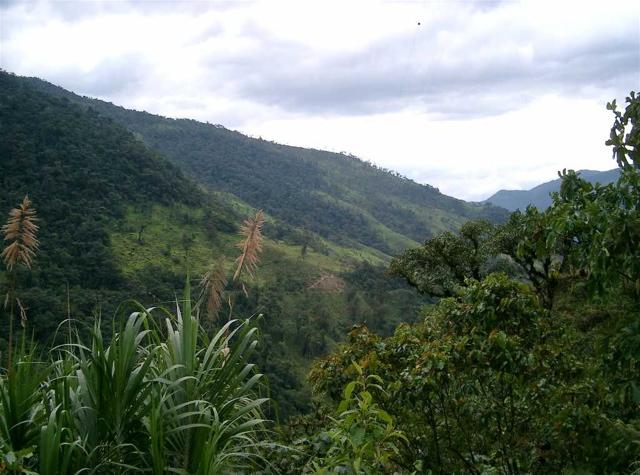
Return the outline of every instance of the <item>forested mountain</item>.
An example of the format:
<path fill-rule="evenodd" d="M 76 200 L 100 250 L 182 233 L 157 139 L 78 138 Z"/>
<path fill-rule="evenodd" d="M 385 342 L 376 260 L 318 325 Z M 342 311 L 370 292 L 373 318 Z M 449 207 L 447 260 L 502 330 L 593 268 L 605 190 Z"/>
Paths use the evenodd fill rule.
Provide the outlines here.
<path fill-rule="evenodd" d="M 421 185 L 397 174 L 377 167 L 352 156 L 311 149 L 288 146 L 250 137 L 223 127 L 184 119 L 176 120 L 126 109 L 103 101 L 78 96 L 41 80 L 28 78 L 33 85 L 52 94 L 60 95 L 94 109 L 140 135 L 146 144 L 159 151 L 191 177 L 214 189 L 232 193 L 253 207 L 262 208 L 282 223 L 315 233 L 324 238 L 342 245 L 352 246 L 363 245 L 392 255 L 436 233 L 457 228 L 468 219 L 484 218 L 493 221 L 506 219 L 504 210 L 488 205 L 472 204 L 444 195 L 430 185 Z M 281 237 L 291 237 L 291 230 L 280 226 Z"/>
<path fill-rule="evenodd" d="M 560 178 L 546 182 L 528 190 L 500 190 L 490 197 L 483 201 L 512 211 L 519 209 L 524 210 L 527 206 L 532 205 L 541 210 L 547 209 L 552 203 L 551 193 L 560 191 L 561 179 Z M 619 169 L 614 169 L 606 171 L 579 170 L 580 177 L 590 183 L 608 184 L 614 182 L 619 176 Z"/>
<path fill-rule="evenodd" d="M 3 216 L 27 194 L 38 207 L 41 246 L 37 266 L 27 279 L 30 287 L 55 291 L 65 286 L 115 290 L 127 287 L 122 274 L 115 264 L 110 233 L 116 222 L 124 219 L 128 207 L 162 205 L 203 206 L 206 197 L 171 163 L 146 147 L 124 128 L 94 111 L 85 110 L 65 99 L 41 93 L 19 78 L 6 74 L 0 74 L 0 184 L 0 206 Z M 38 299 L 42 321 L 56 312 L 54 308 L 46 308 L 46 299 Z M 41 330 L 46 334 L 60 320 L 58 316 Z"/>
<path fill-rule="evenodd" d="M 250 205 L 232 196 L 204 190 L 165 157 L 142 142 L 135 134 L 93 108 L 86 108 L 64 96 L 48 94 L 29 80 L 0 72 L 0 212 L 4 218 L 28 194 L 37 212 L 40 247 L 31 272 L 21 269 L 17 272 L 18 294 L 27 311 L 28 328 L 40 342 L 51 342 L 60 323 L 68 316 L 87 323 L 100 313 L 107 328 L 117 306 L 131 297 L 146 305 L 173 305 L 189 271 L 195 289 L 208 265 L 223 255 L 229 258 L 226 265 L 229 269 L 237 252 L 237 231 L 243 218 L 253 211 Z M 241 285 L 248 289 L 248 297 L 239 297 L 232 308 L 235 316 L 248 317 L 261 312 L 265 347 L 258 357 L 268 380 L 281 417 L 306 409 L 310 401 L 304 377 L 310 359 L 326 353 L 356 323 L 366 322 L 381 333 L 390 333 L 399 322 L 413 319 L 422 299 L 409 290 L 402 281 L 386 277 L 379 251 L 333 245 L 328 252 L 319 239 L 267 215 L 268 228 L 257 278 L 240 283 L 232 290 L 242 294 Z M 0 305 L 0 353 L 7 345 L 8 309 Z M 287 243 L 273 239 L 285 235 L 299 240 Z M 2 267 L 0 284 L 4 290 L 8 278 Z"/>

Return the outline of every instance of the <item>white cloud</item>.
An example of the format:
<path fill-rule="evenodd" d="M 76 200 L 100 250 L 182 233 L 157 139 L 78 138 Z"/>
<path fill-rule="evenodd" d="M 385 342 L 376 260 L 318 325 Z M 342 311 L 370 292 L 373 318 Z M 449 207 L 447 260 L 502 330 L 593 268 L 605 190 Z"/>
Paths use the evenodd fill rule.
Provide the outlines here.
<path fill-rule="evenodd" d="M 0 6 L 0 67 L 18 74 L 38 76 L 79 93 L 106 99 L 125 106 L 174 117 L 187 117 L 217 123 L 282 142 L 351 152 L 467 200 L 484 198 L 499 188 L 527 187 L 552 178 L 560 167 L 608 169 L 615 166 L 603 145 L 610 121 L 604 102 L 640 86 L 640 7 L 633 1 L 600 2 L 544 1 L 518 2 L 398 2 L 369 0 L 308 2 L 288 1 L 178 2 L 81 2 L 6 2 Z"/>
<path fill-rule="evenodd" d="M 562 168 L 589 169 L 610 169 L 616 166 L 604 144 L 611 120 L 610 114 L 599 101 L 561 98 L 557 96 L 544 96 L 519 110 L 495 116 L 470 120 L 433 120 L 421 113 L 409 110 L 396 113 L 359 117 L 292 119 L 257 122 L 246 129 L 253 134 L 269 138 L 277 137 L 288 144 L 310 146 L 348 152 L 367 158 L 387 168 L 395 169 L 419 182 L 432 184 L 446 193 L 472 200 L 484 199 L 500 188 L 516 189 L 527 188 L 556 177 L 556 172 Z"/>

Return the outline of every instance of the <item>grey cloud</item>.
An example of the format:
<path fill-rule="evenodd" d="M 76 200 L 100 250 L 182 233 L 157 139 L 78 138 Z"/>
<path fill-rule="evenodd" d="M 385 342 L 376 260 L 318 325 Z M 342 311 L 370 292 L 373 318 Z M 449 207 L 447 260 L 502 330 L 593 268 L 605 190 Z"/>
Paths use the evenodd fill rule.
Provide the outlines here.
<path fill-rule="evenodd" d="M 615 90 L 624 93 L 640 84 L 640 30 L 631 23 L 621 22 L 619 30 L 591 34 L 587 32 L 565 43 L 556 44 L 551 39 L 538 37 L 524 25 L 507 24 L 469 42 L 465 24 L 473 14 L 490 15 L 504 6 L 504 1 L 468 0 L 460 15 L 424 22 L 420 29 L 412 25 L 411 32 L 384 39 L 359 51 L 319 52 L 294 42 L 278 39 L 255 23 L 246 23 L 239 39 L 254 44 L 254 48 L 240 54 L 231 48 L 228 54 L 220 54 L 215 40 L 224 36 L 224 15 L 207 27 L 185 39 L 185 48 L 193 48 L 206 72 L 202 82 L 203 92 L 276 108 L 293 115 L 321 114 L 332 115 L 352 115 L 383 113 L 406 108 L 417 109 L 437 118 L 472 118 L 498 114 L 519 108 L 533 98 L 545 93 L 580 94 L 591 89 Z M 108 57 L 86 75 L 49 66 L 50 72 L 42 71 L 47 78 L 84 94 L 105 97 L 135 95 L 141 91 L 153 65 L 146 64 L 143 56 Z M 56 2 L 51 14 L 69 22 L 104 13 L 129 12 L 164 14 L 176 12 L 197 14 L 205 10 L 234 8 L 237 2 L 208 2 L 134 1 L 100 2 L 71 0 Z M 19 2 L 0 0 L 0 8 L 4 9 L 27 5 L 52 5 L 42 2 Z M 531 48 L 531 58 L 515 47 Z"/>
<path fill-rule="evenodd" d="M 588 88 L 632 88 L 638 86 L 640 66 L 640 41 L 638 32 L 626 31 L 588 39 L 562 46 L 540 40 L 534 46 L 531 60 L 516 51 L 500 53 L 500 46 L 511 46 L 509 31 L 497 32 L 489 45 L 468 45 L 468 50 L 441 52 L 436 33 L 419 37 L 404 35 L 386 40 L 359 52 L 330 55 L 317 55 L 312 51 L 262 35 L 260 51 L 232 61 L 213 62 L 213 67 L 222 69 L 233 82 L 233 88 L 238 96 L 281 108 L 292 113 L 304 113 L 349 115 L 392 111 L 402 107 L 416 107 L 436 116 L 452 118 L 498 114 L 520 106 L 531 98 L 542 93 L 573 94 Z M 488 58 L 479 59 L 472 47 L 488 53 Z"/>
<path fill-rule="evenodd" d="M 47 75 L 47 79 L 54 83 L 59 84 L 79 94 L 95 97 L 112 97 L 138 91 L 146 76 L 148 68 L 143 59 L 136 55 L 131 55 L 114 58 L 108 58 L 100 62 L 97 66 L 87 73 L 80 73 L 76 70 L 56 70 Z"/>

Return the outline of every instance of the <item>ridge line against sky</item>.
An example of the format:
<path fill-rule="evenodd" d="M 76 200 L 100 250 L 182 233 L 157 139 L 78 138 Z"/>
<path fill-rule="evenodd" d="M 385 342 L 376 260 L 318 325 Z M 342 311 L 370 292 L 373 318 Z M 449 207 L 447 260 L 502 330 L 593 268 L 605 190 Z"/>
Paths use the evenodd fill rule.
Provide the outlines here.
<path fill-rule="evenodd" d="M 500 189 L 526 189 L 554 178 L 557 170 L 564 168 L 607 170 L 616 166 L 604 144 L 613 118 L 604 104 L 615 97 L 621 102 L 631 89 L 640 89 L 640 5 L 631 1 L 596 2 L 426 1 L 232 1 L 144 2 L 1 1 L 0 6 L 0 67 L 16 74 L 39 77 L 80 94 L 107 100 L 123 106 L 171 117 L 185 117 L 213 123 L 280 143 L 350 153 L 466 200 L 482 200 Z"/>

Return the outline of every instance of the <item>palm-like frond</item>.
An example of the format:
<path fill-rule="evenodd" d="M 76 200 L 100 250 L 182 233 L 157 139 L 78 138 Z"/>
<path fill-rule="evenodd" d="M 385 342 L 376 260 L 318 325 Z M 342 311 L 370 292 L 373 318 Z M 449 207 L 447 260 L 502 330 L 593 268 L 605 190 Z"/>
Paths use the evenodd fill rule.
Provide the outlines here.
<path fill-rule="evenodd" d="M 16 350 L 10 367 L 0 380 L 0 455 L 10 452 L 16 453 L 29 448 L 36 443 L 45 412 L 45 408 L 43 404 L 41 388 L 48 375 L 47 365 L 37 360 L 34 354 L 34 348 L 23 345 Z"/>
<path fill-rule="evenodd" d="M 22 202 L 18 207 L 11 210 L 6 224 L 2 226 L 1 230 L 4 236 L 4 240 L 9 242 L 0 255 L 1 255 L 8 270 L 11 271 L 16 264 L 21 263 L 31 269 L 32 262 L 39 245 L 37 237 L 38 226 L 36 223 L 37 219 L 35 210 L 31 206 L 31 202 L 26 195 Z"/>
<path fill-rule="evenodd" d="M 236 245 L 242 251 L 236 260 L 236 269 L 233 276 L 235 282 L 244 269 L 251 276 L 256 269 L 259 258 L 259 255 L 262 249 L 262 228 L 264 224 L 264 214 L 260 209 L 255 216 L 247 219 L 241 228 L 240 234 L 244 239 Z"/>
<path fill-rule="evenodd" d="M 189 296 L 187 291 L 182 309 L 178 309 L 175 319 L 167 318 L 165 322 L 167 330 L 166 340 L 160 344 L 156 366 L 157 379 L 163 383 L 154 400 L 154 410 L 148 426 L 151 441 L 164 438 L 164 443 L 153 448 L 149 465 L 159 475 L 165 467 L 190 473 L 226 473 L 233 467 L 238 468 L 246 466 L 258 457 L 257 435 L 262 429 L 264 421 L 260 408 L 266 400 L 254 397 L 255 386 L 261 378 L 249 361 L 257 342 L 255 336 L 256 329 L 248 322 L 230 321 L 210 339 L 200 326 L 196 315 L 191 312 Z"/>
<path fill-rule="evenodd" d="M 255 327 L 248 321 L 230 321 L 211 338 L 201 326 L 196 312 L 192 312 L 190 291 L 187 283 L 182 305 L 174 315 L 162 308 L 134 311 L 115 332 L 109 343 L 103 337 L 99 322 L 94 325 L 88 342 L 84 343 L 77 333 L 76 343 L 68 343 L 52 350 L 51 359 L 46 364 L 33 361 L 21 348 L 9 373 L 0 376 L 0 461 L 8 452 L 38 454 L 24 459 L 24 468 L 46 475 L 60 475 L 68 473 L 112 473 L 149 472 L 154 474 L 179 473 L 203 474 L 250 472 L 260 456 L 259 434 L 265 429 L 261 408 L 267 400 L 257 396 L 256 388 L 262 378 L 250 360 L 257 343 Z M 164 317 L 165 330 L 160 330 L 156 325 L 158 312 Z"/>

